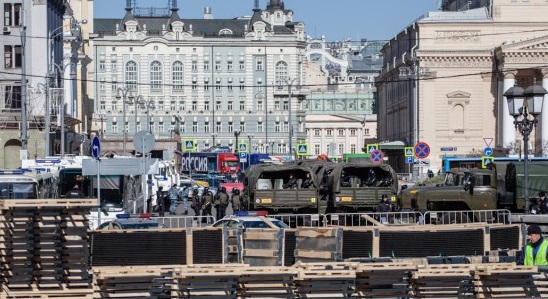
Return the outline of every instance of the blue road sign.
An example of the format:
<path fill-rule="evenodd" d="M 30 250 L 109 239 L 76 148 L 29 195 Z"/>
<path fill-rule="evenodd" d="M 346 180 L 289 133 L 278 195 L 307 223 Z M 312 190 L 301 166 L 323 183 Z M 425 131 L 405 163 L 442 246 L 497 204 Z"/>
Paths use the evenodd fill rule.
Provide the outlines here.
<path fill-rule="evenodd" d="M 101 147 L 100 144 L 100 140 L 98 136 L 95 136 L 92 141 L 91 150 L 91 155 L 96 159 L 98 159 L 100 156 Z"/>
<path fill-rule="evenodd" d="M 406 163 L 409 164 L 413 164 L 414 160 L 414 158 L 412 157 L 405 157 L 406 159 Z"/>
<path fill-rule="evenodd" d="M 299 144 L 297 150 L 297 155 L 301 156 L 309 154 L 308 153 L 308 145 L 306 144 Z"/>
<path fill-rule="evenodd" d="M 422 159 L 427 158 L 430 153 L 430 148 L 428 144 L 424 142 L 418 142 L 415 146 L 415 156 L 420 159 Z"/>
<path fill-rule="evenodd" d="M 377 164 L 382 162 L 384 157 L 382 151 L 375 150 L 371 152 L 370 153 L 370 161 Z"/>
<path fill-rule="evenodd" d="M 240 152 L 239 155 L 239 159 L 242 160 L 246 160 L 247 158 L 247 153 L 245 152 Z"/>
<path fill-rule="evenodd" d="M 493 149 L 489 147 L 485 147 L 483 152 L 484 154 L 484 156 L 492 156 L 493 152 Z"/>
<path fill-rule="evenodd" d="M 246 153 L 248 152 L 247 145 L 246 143 L 241 143 L 240 142 L 238 151 L 241 153 L 243 152 Z"/>

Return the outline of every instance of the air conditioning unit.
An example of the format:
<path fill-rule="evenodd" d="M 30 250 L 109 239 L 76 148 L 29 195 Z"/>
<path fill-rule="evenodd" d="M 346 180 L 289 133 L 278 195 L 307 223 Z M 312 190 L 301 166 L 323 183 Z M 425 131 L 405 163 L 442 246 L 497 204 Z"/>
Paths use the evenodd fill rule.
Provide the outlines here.
<path fill-rule="evenodd" d="M 4 26 L 3 28 L 3 32 L 4 34 L 8 34 L 11 33 L 11 27 L 7 26 Z"/>

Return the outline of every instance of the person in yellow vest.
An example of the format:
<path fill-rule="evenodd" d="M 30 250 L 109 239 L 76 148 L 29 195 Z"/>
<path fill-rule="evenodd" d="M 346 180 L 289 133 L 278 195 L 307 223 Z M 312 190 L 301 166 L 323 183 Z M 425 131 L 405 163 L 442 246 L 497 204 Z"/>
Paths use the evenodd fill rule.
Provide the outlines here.
<path fill-rule="evenodd" d="M 522 251 L 522 255 L 517 264 L 530 265 L 534 265 L 539 266 L 548 265 L 548 256 L 547 258 L 548 250 L 548 241 L 542 237 L 542 231 L 540 227 L 535 224 L 530 224 L 527 229 L 527 243 Z"/>

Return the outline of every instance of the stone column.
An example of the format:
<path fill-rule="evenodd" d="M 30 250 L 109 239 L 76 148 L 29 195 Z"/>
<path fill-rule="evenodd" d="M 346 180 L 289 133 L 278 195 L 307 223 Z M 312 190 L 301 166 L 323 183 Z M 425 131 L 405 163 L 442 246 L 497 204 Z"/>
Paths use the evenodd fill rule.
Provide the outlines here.
<path fill-rule="evenodd" d="M 547 101 L 548 99 L 548 95 L 544 95 L 544 100 L 542 112 L 540 116 L 541 143 L 540 145 L 542 150 L 542 156 L 548 156 L 548 105 Z M 548 68 L 543 68 L 539 70 L 542 75 L 542 87 L 548 90 Z"/>
<path fill-rule="evenodd" d="M 506 97 L 502 96 L 502 100 L 500 104 L 502 106 L 500 118 L 502 119 L 501 123 L 502 137 L 502 141 L 500 145 L 503 147 L 507 147 L 512 143 L 516 141 L 516 131 L 514 123 L 514 119 L 509 113 Z M 515 85 L 515 78 L 518 71 L 503 71 L 504 76 L 503 89 L 502 93 L 504 94 L 507 90 Z"/>

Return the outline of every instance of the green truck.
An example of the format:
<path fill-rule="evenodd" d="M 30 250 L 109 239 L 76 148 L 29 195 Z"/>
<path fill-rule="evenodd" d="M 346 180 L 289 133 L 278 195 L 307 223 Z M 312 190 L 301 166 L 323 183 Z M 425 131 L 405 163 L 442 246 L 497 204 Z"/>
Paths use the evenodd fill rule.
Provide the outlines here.
<path fill-rule="evenodd" d="M 254 165 L 245 172 L 245 195 L 248 196 L 251 208 L 256 209 L 267 210 L 272 213 L 315 213 L 375 211 L 381 198 L 382 194 L 386 194 L 395 202 L 398 185 L 396 173 L 389 165 L 362 162 L 358 163 L 336 163 L 328 161 L 314 160 L 306 160 L 304 161 L 295 161 L 278 165 Z M 282 187 L 289 179 L 290 174 L 295 175 L 299 182 L 298 187 L 293 189 L 286 189 Z M 312 177 L 314 184 L 309 188 L 300 188 L 302 182 L 308 173 Z"/>
<path fill-rule="evenodd" d="M 420 186 L 402 190 L 398 195 L 397 202 L 402 209 L 422 212 L 433 211 L 471 211 L 505 209 L 515 212 L 523 212 L 525 207 L 524 194 L 524 167 L 523 162 L 495 162 L 487 169 L 474 168 L 470 169 L 456 168 L 446 173 L 444 183 L 437 186 L 430 187 Z M 548 162 L 535 161 L 529 163 L 529 198 L 537 197 L 539 191 L 548 190 Z M 468 215 L 462 222 L 466 222 L 470 220 Z"/>

